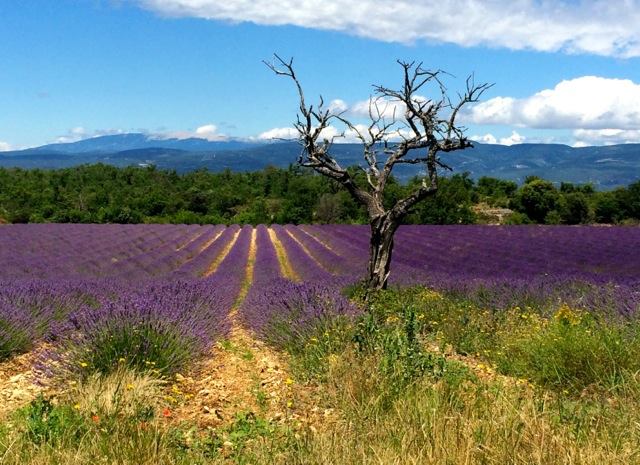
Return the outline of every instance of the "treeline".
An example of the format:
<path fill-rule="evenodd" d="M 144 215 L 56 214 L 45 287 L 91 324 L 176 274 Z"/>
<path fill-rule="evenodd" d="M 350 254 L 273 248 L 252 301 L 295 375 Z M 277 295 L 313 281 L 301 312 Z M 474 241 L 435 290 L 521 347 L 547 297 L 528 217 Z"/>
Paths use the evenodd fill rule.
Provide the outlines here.
<path fill-rule="evenodd" d="M 228 171 L 214 173 L 203 170 L 182 174 L 150 168 L 133 167 L 121 168 L 98 164 L 57 170 L 29 170 L 0 168 L 0 221 L 16 223 L 38 222 L 111 223 L 296 223 L 366 223 L 366 212 L 334 182 L 305 169 L 293 166 L 288 169 L 268 168 L 257 172 L 239 173 Z M 513 182 L 484 177 L 475 182 L 465 173 L 441 179 L 438 194 L 422 203 L 407 219 L 408 224 L 467 224 L 490 221 L 491 208 L 508 208 L 505 221 L 509 223 L 536 223 L 561 224 L 637 222 L 640 217 L 640 181 L 627 187 L 605 192 L 595 191 L 591 185 L 576 185 L 564 183 L 559 186 L 538 178 L 529 178 L 520 186 Z M 404 195 L 418 180 L 414 179 L 406 186 L 392 180 L 386 188 L 387 201 L 391 202 Z M 366 182 L 355 168 L 353 173 L 360 182 Z"/>

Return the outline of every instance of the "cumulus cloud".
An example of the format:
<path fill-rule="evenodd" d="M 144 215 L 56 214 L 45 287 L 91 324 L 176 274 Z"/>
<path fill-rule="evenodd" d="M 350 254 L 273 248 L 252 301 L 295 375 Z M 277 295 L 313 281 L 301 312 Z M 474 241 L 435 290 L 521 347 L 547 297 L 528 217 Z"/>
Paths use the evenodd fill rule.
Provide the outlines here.
<path fill-rule="evenodd" d="M 338 144 L 345 143 L 358 143 L 362 140 L 358 137 L 358 132 L 368 139 L 368 126 L 363 124 L 354 124 L 355 130 L 347 127 L 338 127 L 331 125 L 324 129 L 320 135 L 320 139 L 326 139 Z M 277 140 L 281 139 L 288 140 L 298 140 L 298 133 L 296 129 L 292 127 L 285 127 L 283 128 L 274 128 L 257 135 L 257 140 Z M 396 129 L 391 129 L 386 139 L 390 142 L 396 142 L 401 140 L 401 136 L 410 137 L 410 132 L 405 129 L 400 128 Z M 375 133 L 375 129 L 372 131 Z"/>
<path fill-rule="evenodd" d="M 630 57 L 640 56 L 640 0 L 613 1 L 607 0 L 405 0 L 388 1 L 384 0 L 302 0 L 295 2 L 288 0 L 132 0 L 145 8 L 170 16 L 195 17 L 233 22 L 250 22 L 262 25 L 292 25 L 309 28 L 338 31 L 358 36 L 389 42 L 411 43 L 422 41 L 453 43 L 463 46 L 476 46 L 480 45 L 518 50 L 526 49 L 549 52 L 587 53 L 607 56 Z"/>
<path fill-rule="evenodd" d="M 590 145 L 606 145 L 632 143 L 640 143 L 640 129 L 633 129 L 629 130 L 619 129 L 601 129 L 597 130 L 587 129 L 579 129 L 572 132 L 575 140 L 574 146 L 578 147 Z"/>
<path fill-rule="evenodd" d="M 152 132 L 145 129 L 138 129 L 133 132 L 147 134 L 152 137 L 162 139 L 168 139 L 172 138 L 181 139 L 196 138 L 205 139 L 211 141 L 217 141 L 228 140 L 227 136 L 218 132 L 218 128 L 213 124 L 206 124 L 196 128 L 195 130 L 172 131 L 164 131 Z M 57 143 L 71 143 L 83 140 L 102 136 L 122 134 L 129 132 L 122 129 L 106 129 L 88 130 L 81 126 L 77 126 L 68 130 L 66 134 L 57 137 L 54 142 Z"/>
<path fill-rule="evenodd" d="M 477 135 L 471 136 L 470 139 L 479 142 L 489 144 L 512 145 L 524 143 L 527 138 L 515 131 L 512 131 L 511 135 L 507 136 L 508 137 L 496 138 L 493 134 L 489 133 L 481 136 Z"/>
<path fill-rule="evenodd" d="M 549 129 L 589 129 L 598 130 L 614 128 L 627 130 L 640 127 L 640 85 L 626 79 L 614 79 L 592 76 L 585 76 L 558 83 L 553 89 L 545 89 L 527 98 L 496 97 L 471 107 L 464 115 L 465 120 L 478 124 L 500 124 Z"/>
<path fill-rule="evenodd" d="M 66 134 L 59 136 L 55 139 L 55 143 L 71 143 L 86 139 L 103 136 L 110 135 L 121 134 L 125 132 L 121 129 L 102 129 L 90 131 L 81 126 L 77 126 L 68 130 Z"/>
<path fill-rule="evenodd" d="M 401 119 L 405 112 L 406 107 L 401 101 L 384 98 L 371 98 L 366 100 L 357 102 L 350 106 L 347 110 L 349 114 L 356 117 L 369 118 L 371 114 L 375 119 L 379 116 L 390 120 L 391 118 Z M 415 102 L 423 101 L 424 98 L 416 95 Z"/>
<path fill-rule="evenodd" d="M 3 152 L 12 150 L 12 146 L 8 143 L 3 141 L 0 141 L 0 152 Z"/>
<path fill-rule="evenodd" d="M 348 109 L 348 105 L 347 104 L 344 100 L 339 99 L 335 99 L 330 102 L 328 108 L 332 113 L 337 114 L 344 112 Z"/>
<path fill-rule="evenodd" d="M 282 139 L 289 140 L 294 140 L 298 138 L 298 133 L 296 129 L 292 127 L 286 127 L 282 128 L 273 128 L 261 133 L 256 137 L 261 140 L 278 140 Z"/>
<path fill-rule="evenodd" d="M 216 125 L 212 124 L 207 124 L 194 129 L 196 130 L 178 131 L 169 131 L 161 133 L 153 134 L 153 136 L 161 138 L 172 138 L 181 139 L 196 138 L 205 139 L 209 141 L 222 141 L 228 139 L 226 135 L 219 133 Z"/>

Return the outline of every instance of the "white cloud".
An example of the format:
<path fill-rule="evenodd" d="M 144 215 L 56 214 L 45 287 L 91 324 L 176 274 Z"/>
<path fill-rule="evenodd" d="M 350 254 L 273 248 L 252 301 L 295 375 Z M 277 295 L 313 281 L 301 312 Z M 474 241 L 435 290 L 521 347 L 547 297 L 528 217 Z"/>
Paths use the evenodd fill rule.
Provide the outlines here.
<path fill-rule="evenodd" d="M 521 135 L 515 131 L 512 131 L 512 135 L 505 137 L 499 139 L 499 144 L 504 145 L 512 145 L 524 143 L 526 139 L 526 137 Z"/>
<path fill-rule="evenodd" d="M 274 128 L 267 131 L 263 132 L 257 136 L 258 139 L 263 140 L 276 140 L 280 139 L 293 140 L 297 140 L 298 136 L 298 133 L 296 129 L 291 127 L 286 127 L 284 128 Z"/>
<path fill-rule="evenodd" d="M 512 145 L 524 143 L 527 138 L 515 131 L 512 131 L 511 135 L 497 139 L 493 134 L 489 133 L 481 136 L 477 135 L 471 136 L 470 139 L 476 141 L 483 143 L 489 144 Z"/>
<path fill-rule="evenodd" d="M 0 152 L 3 152 L 12 150 L 12 146 L 8 143 L 3 141 L 0 141 Z"/>
<path fill-rule="evenodd" d="M 91 131 L 86 130 L 83 126 L 78 126 L 68 130 L 67 134 L 60 136 L 55 139 L 55 143 L 71 143 L 86 139 L 108 135 L 121 134 L 125 132 L 121 129 L 103 129 Z"/>
<path fill-rule="evenodd" d="M 66 134 L 60 136 L 55 139 L 54 143 L 71 143 L 92 138 L 109 135 L 123 134 L 129 132 L 137 132 L 150 135 L 155 138 L 164 139 L 174 138 L 179 139 L 198 138 L 213 141 L 219 141 L 228 139 L 226 135 L 219 133 L 217 127 L 213 124 L 205 124 L 193 130 L 152 132 L 142 129 L 138 129 L 135 131 L 126 131 L 122 129 L 101 129 L 90 131 L 81 126 L 75 127 L 68 130 Z"/>
<path fill-rule="evenodd" d="M 211 141 L 222 141 L 228 138 L 226 135 L 219 133 L 217 127 L 213 124 L 206 124 L 195 129 L 195 131 L 191 130 L 181 131 L 169 131 L 155 134 L 151 134 L 155 137 L 166 139 L 172 138 L 181 139 L 195 138 L 204 139 Z"/>
<path fill-rule="evenodd" d="M 257 139 L 266 141 L 271 140 L 298 140 L 299 134 L 295 128 L 291 127 L 285 127 L 283 128 L 273 128 L 262 133 L 257 136 Z M 335 138 L 334 142 L 340 143 L 345 141 L 343 137 L 338 137 L 342 131 L 333 126 L 329 126 L 320 133 L 320 139 L 326 139 L 331 140 Z"/>
<path fill-rule="evenodd" d="M 629 57 L 640 56 L 640 0 L 611 1 L 607 0 L 407 0 L 302 0 L 295 2 L 288 0 L 133 0 L 144 7 L 165 15 L 183 17 L 195 17 L 233 22 L 250 22 L 262 25 L 292 25 L 309 28 L 338 31 L 358 36 L 389 42 L 411 43 L 418 41 L 430 41 L 452 43 L 464 46 L 481 45 L 519 50 L 526 49 L 549 52 L 588 53 L 607 56 Z"/>
<path fill-rule="evenodd" d="M 577 147 L 591 145 L 606 145 L 632 143 L 640 143 L 640 129 L 622 130 L 624 129 L 601 129 L 597 130 L 589 129 L 578 129 L 573 132 L 576 141 L 573 145 Z"/>
<path fill-rule="evenodd" d="M 214 125 L 213 124 L 209 124 L 202 126 L 198 127 L 195 132 L 195 134 L 204 138 L 211 137 L 212 135 L 216 135 L 217 129 L 218 128 Z"/>
<path fill-rule="evenodd" d="M 371 113 L 375 119 L 378 115 L 389 120 L 395 117 L 397 120 L 402 118 L 405 112 L 405 106 L 401 101 L 382 98 L 371 98 L 366 100 L 357 102 L 350 106 L 347 111 L 350 114 L 357 117 L 369 118 Z"/>
<path fill-rule="evenodd" d="M 348 109 L 348 106 L 344 100 L 339 99 L 335 99 L 330 102 L 328 109 L 331 113 L 336 114 L 342 113 Z"/>
<path fill-rule="evenodd" d="M 489 133 L 486 134 L 481 136 L 482 135 L 474 135 L 469 138 L 470 140 L 479 142 L 487 144 L 496 144 L 498 143 L 497 139 L 493 134 Z"/>
<path fill-rule="evenodd" d="M 611 128 L 624 129 L 632 129 L 640 127 L 640 85 L 625 79 L 614 79 L 592 76 L 586 76 L 560 82 L 552 89 L 545 89 L 529 97 L 519 99 L 510 97 L 496 97 L 469 108 L 464 115 L 465 120 L 480 124 L 502 124 L 550 129 L 607 129 Z"/>
<path fill-rule="evenodd" d="M 338 127 L 330 125 L 321 132 L 319 140 L 326 139 L 338 144 L 345 143 L 357 143 L 361 142 L 357 135 L 356 131 L 347 127 Z M 273 128 L 258 135 L 255 139 L 262 140 L 275 140 L 279 139 L 292 140 L 298 140 L 298 132 L 294 127 L 286 128 Z M 410 137 L 410 132 L 405 129 L 391 129 L 387 138 L 388 142 L 393 142 L 401 140 L 400 134 L 406 137 Z M 368 125 L 360 124 L 355 124 L 354 127 L 367 139 L 369 138 L 368 131 Z M 376 132 L 374 127 L 373 133 Z"/>

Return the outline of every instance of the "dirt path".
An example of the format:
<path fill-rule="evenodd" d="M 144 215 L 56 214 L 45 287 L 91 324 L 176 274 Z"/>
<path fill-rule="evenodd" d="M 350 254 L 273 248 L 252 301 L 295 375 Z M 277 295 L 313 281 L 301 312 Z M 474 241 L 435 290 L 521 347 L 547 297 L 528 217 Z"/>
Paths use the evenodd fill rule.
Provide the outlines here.
<path fill-rule="evenodd" d="M 206 231 L 202 231 L 197 233 L 191 237 L 185 242 L 180 245 L 174 250 L 179 251 L 180 251 L 187 247 L 190 244 L 205 234 L 206 234 Z"/>
<path fill-rule="evenodd" d="M 216 272 L 216 271 L 222 262 L 226 257 L 233 247 L 237 241 L 241 232 L 240 228 L 229 242 L 225 247 L 219 255 L 211 264 L 206 271 L 202 276 L 207 277 Z"/>
<path fill-rule="evenodd" d="M 323 265 L 310 251 L 303 242 L 298 239 L 290 230 L 284 229 L 285 234 L 287 234 L 293 241 L 297 243 L 300 247 L 316 264 L 319 268 L 325 271 L 330 274 L 334 274 Z"/>
<path fill-rule="evenodd" d="M 14 356 L 7 360 L 0 363 L 0 420 L 6 418 L 10 413 L 27 404 L 38 396 L 38 394 L 43 393 L 47 391 L 47 387 L 36 383 L 35 377 L 32 368 L 44 348 L 39 348 L 24 354 Z"/>
<path fill-rule="evenodd" d="M 220 236 L 224 233 L 225 229 L 223 229 L 219 231 L 210 239 L 199 248 L 198 253 L 201 253 L 214 243 Z"/>
<path fill-rule="evenodd" d="M 285 247 L 282 244 L 278 238 L 276 232 L 272 228 L 268 228 L 268 233 L 272 243 L 276 251 L 279 263 L 280 263 L 281 275 L 285 278 L 295 282 L 299 282 L 301 280 L 300 277 L 293 268 L 289 259 L 288 258 Z"/>
<path fill-rule="evenodd" d="M 313 390 L 308 386 L 301 385 L 289 375 L 287 357 L 258 340 L 239 323 L 238 312 L 253 281 L 256 252 L 256 230 L 253 229 L 245 278 L 239 295 L 229 315 L 232 325 L 229 338 L 217 344 L 209 357 L 196 365 L 187 376 L 178 375 L 170 389 L 172 393 L 170 400 L 177 404 L 174 417 L 178 421 L 191 421 L 202 427 L 215 427 L 230 423 L 239 414 L 255 415 L 299 428 L 312 424 L 319 424 L 334 415 L 334 411 L 317 406 Z"/>

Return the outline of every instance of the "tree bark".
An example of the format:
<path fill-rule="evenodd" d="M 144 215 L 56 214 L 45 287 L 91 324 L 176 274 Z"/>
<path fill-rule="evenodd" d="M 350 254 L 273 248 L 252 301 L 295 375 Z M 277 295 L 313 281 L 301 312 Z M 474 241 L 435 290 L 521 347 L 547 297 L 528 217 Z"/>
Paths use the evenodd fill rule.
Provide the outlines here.
<path fill-rule="evenodd" d="M 372 219 L 370 222 L 371 233 L 370 244 L 370 255 L 366 288 L 369 290 L 377 290 L 386 289 L 389 275 L 394 241 L 394 235 L 400 223 L 399 219 L 395 219 L 390 214 L 385 214 Z"/>

